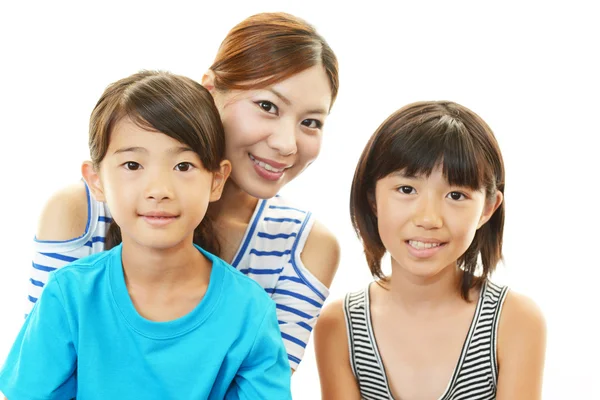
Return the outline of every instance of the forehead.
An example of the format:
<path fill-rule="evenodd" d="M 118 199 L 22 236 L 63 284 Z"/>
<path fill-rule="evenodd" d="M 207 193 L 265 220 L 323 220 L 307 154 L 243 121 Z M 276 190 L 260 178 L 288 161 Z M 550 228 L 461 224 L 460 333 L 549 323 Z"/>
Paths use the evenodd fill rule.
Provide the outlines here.
<path fill-rule="evenodd" d="M 123 117 L 116 122 L 110 134 L 109 148 L 111 151 L 124 147 L 142 147 L 158 151 L 166 151 L 170 148 L 177 146 L 181 146 L 181 143 L 175 139 L 161 132 L 142 127 L 138 124 L 128 117 Z"/>

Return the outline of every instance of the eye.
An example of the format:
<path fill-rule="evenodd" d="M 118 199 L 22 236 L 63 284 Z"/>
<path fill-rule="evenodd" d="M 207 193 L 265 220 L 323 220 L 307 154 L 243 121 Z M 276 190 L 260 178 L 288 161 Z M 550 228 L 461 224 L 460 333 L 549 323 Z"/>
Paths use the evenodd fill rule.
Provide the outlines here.
<path fill-rule="evenodd" d="M 452 192 L 451 192 L 446 196 L 453 200 L 458 201 L 465 200 L 467 199 L 466 195 L 460 192 L 454 191 Z"/>
<path fill-rule="evenodd" d="M 269 101 L 263 100 L 256 102 L 256 104 L 264 111 L 270 114 L 274 114 L 277 115 L 278 113 L 278 109 L 276 105 Z"/>
<path fill-rule="evenodd" d="M 134 171 L 140 169 L 141 167 L 141 165 L 139 163 L 131 161 L 128 161 L 123 164 L 124 167 L 128 170 Z"/>
<path fill-rule="evenodd" d="M 175 169 L 179 171 L 184 172 L 191 170 L 193 167 L 194 169 L 194 165 L 188 162 L 183 162 L 181 163 L 180 163 L 175 166 Z"/>
<path fill-rule="evenodd" d="M 314 129 L 321 129 L 323 125 L 324 124 L 320 121 L 315 119 L 304 119 L 301 124 L 309 128 Z"/>
<path fill-rule="evenodd" d="M 398 191 L 403 194 L 416 194 L 416 192 L 415 188 L 412 187 L 407 185 L 403 185 L 398 188 Z"/>

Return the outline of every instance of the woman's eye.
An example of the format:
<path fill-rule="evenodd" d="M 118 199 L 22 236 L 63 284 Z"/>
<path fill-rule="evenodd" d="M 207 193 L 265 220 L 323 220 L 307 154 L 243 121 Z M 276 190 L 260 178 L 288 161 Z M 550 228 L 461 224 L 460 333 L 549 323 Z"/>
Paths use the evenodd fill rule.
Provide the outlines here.
<path fill-rule="evenodd" d="M 184 162 L 177 164 L 175 168 L 176 170 L 184 172 L 188 171 L 193 168 L 193 165 L 191 163 L 187 162 Z"/>
<path fill-rule="evenodd" d="M 264 100 L 262 101 L 258 101 L 256 104 L 264 111 L 271 114 L 276 114 L 278 113 L 278 109 L 276 105 L 269 101 Z"/>
<path fill-rule="evenodd" d="M 131 161 L 129 161 L 123 164 L 123 165 L 127 170 L 131 170 L 133 171 L 137 170 L 141 168 L 141 166 L 139 163 Z"/>
<path fill-rule="evenodd" d="M 458 201 L 466 199 L 466 197 L 463 193 L 454 191 L 452 192 L 451 192 L 447 195 L 452 199 Z"/>
<path fill-rule="evenodd" d="M 312 129 L 318 129 L 322 128 L 323 124 L 321 121 L 314 119 L 306 119 L 302 121 L 302 125 Z"/>
<path fill-rule="evenodd" d="M 405 194 L 412 194 L 416 193 L 416 191 L 413 187 L 405 185 L 404 186 L 400 186 L 398 189 L 399 192 Z"/>

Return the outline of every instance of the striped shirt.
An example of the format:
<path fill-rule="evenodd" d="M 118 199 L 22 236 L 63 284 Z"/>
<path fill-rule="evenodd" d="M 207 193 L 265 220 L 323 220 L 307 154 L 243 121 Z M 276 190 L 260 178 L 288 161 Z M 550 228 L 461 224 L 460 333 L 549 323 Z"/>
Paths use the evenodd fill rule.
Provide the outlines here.
<path fill-rule="evenodd" d="M 488 281 L 482 288 L 474 316 L 459 359 L 445 392 L 438 400 L 488 400 L 495 399 L 498 372 L 496 355 L 497 333 L 499 317 L 508 287 L 499 286 Z M 374 336 L 371 321 L 369 291 L 368 287 L 360 291 L 346 294 L 344 308 L 349 343 L 350 359 L 353 373 L 358 382 L 362 398 L 368 400 L 393 400 L 392 395 Z"/>
<path fill-rule="evenodd" d="M 291 368 L 296 370 L 304 354 L 305 348 L 324 302 L 329 294 L 328 288 L 312 275 L 302 263 L 300 256 L 315 219 L 310 212 L 292 206 L 279 196 L 265 200 L 259 200 L 232 264 L 235 268 L 259 283 L 275 302 L 280 331 L 287 351 Z M 34 255 L 29 288 L 27 314 L 38 299 L 51 271 L 58 269 L 78 259 L 104 250 L 105 236 L 112 218 L 106 204 L 95 200 L 87 190 L 88 202 L 88 219 L 85 232 L 81 237 L 66 241 L 42 241 L 34 240 Z"/>

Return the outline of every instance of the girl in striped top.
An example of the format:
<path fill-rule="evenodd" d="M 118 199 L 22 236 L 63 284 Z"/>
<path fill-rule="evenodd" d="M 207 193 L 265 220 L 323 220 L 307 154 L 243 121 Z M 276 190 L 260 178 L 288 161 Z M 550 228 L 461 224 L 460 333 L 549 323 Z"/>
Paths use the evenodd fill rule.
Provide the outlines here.
<path fill-rule="evenodd" d="M 217 238 L 218 255 L 239 270 L 259 282 L 275 303 L 280 329 L 292 371 L 298 367 L 338 264 L 339 253 L 337 241 L 325 227 L 316 221 L 310 212 L 276 196 L 280 189 L 304 170 L 318 156 L 325 122 L 338 91 L 338 72 L 337 59 L 330 47 L 311 25 L 291 15 L 282 13 L 264 13 L 249 17 L 233 28 L 222 43 L 214 62 L 202 79 L 202 84 L 213 96 L 225 128 L 226 145 L 225 156 L 232 164 L 232 172 L 219 201 L 210 205 L 206 218 L 211 219 L 214 230 L 204 236 Z M 83 182 L 58 192 L 50 199 L 41 216 L 36 238 L 29 296 L 29 310 L 39 297 L 48 277 L 48 273 L 84 256 L 96 253 L 111 247 L 118 239 L 110 228 L 111 216 L 106 204 L 94 200 Z"/>
<path fill-rule="evenodd" d="M 353 180 L 350 206 L 353 225 L 363 244 L 368 264 L 376 282 L 326 306 L 314 335 L 323 399 L 434 399 L 447 400 L 470 399 L 540 399 L 545 348 L 545 323 L 537 306 L 527 298 L 491 282 L 488 278 L 501 258 L 504 217 L 504 168 L 501 153 L 492 131 L 478 115 L 456 103 L 441 101 L 410 104 L 391 115 L 375 132 L 361 155 Z M 382 273 L 381 260 L 386 252 L 390 254 L 392 274 L 388 277 Z"/>

